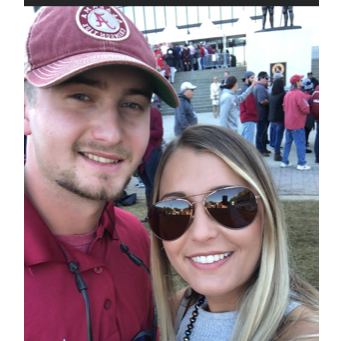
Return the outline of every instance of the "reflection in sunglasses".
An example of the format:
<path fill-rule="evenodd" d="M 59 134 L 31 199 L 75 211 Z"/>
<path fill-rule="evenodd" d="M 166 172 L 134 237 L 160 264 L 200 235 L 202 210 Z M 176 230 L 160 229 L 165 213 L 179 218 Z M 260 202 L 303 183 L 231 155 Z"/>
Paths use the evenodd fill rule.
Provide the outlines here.
<path fill-rule="evenodd" d="M 194 214 L 194 204 L 199 202 L 203 203 L 207 213 L 220 224 L 228 228 L 242 228 L 250 225 L 255 218 L 257 213 L 257 205 L 256 200 L 259 196 L 256 197 L 250 189 L 245 187 L 228 187 L 213 192 L 203 193 L 201 195 L 207 194 L 206 198 L 202 201 L 196 201 L 190 202 L 187 199 L 198 195 L 189 196 L 160 202 L 155 204 L 150 211 L 149 215 L 150 217 L 149 221 L 153 232 L 156 236 L 164 240 L 173 240 L 180 237 L 187 229 Z"/>

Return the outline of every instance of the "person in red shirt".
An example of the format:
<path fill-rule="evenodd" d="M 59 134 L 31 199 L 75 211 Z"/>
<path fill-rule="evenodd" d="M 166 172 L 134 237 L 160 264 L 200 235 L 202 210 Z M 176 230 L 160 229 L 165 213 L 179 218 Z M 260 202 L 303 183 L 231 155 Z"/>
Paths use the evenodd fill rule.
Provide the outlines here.
<path fill-rule="evenodd" d="M 89 340 L 134 340 L 144 335 L 157 340 L 156 321 L 149 270 L 150 264 L 150 237 L 143 225 L 135 216 L 114 206 L 114 200 L 119 197 L 142 159 L 148 143 L 150 127 L 150 101 L 153 91 L 172 107 L 178 107 L 177 95 L 167 80 L 156 69 L 155 57 L 141 32 L 118 8 L 111 6 L 46 6 L 39 10 L 26 40 L 24 60 L 24 133 L 27 137 L 27 157 L 24 168 L 24 254 L 25 340 L 65 340 L 70 341 Z"/>
<path fill-rule="evenodd" d="M 242 124 L 242 130 L 241 135 L 246 139 L 253 145 L 255 145 L 255 132 L 256 126 L 258 119 L 258 115 L 256 102 L 254 97 L 252 93 L 240 104 L 240 120 Z M 252 71 L 248 71 L 244 73 L 244 77 L 242 80 L 244 84 L 241 90 L 241 94 L 246 91 L 253 81 L 255 77 L 255 75 Z"/>
<path fill-rule="evenodd" d="M 295 74 L 290 79 L 291 87 L 284 97 L 283 104 L 284 114 L 284 122 L 286 131 L 284 148 L 281 166 L 283 168 L 291 166 L 288 159 L 292 143 L 294 141 L 296 146 L 298 162 L 297 165 L 297 170 L 311 170 L 310 166 L 306 164 L 305 156 L 306 152 L 306 138 L 305 131 L 306 115 L 310 113 L 310 107 L 305 94 L 300 89 L 302 86 L 302 82 L 303 76 Z"/>
<path fill-rule="evenodd" d="M 311 116 L 312 115 L 316 121 L 316 133 L 314 145 L 315 161 L 315 163 L 319 163 L 319 85 L 317 85 L 310 99 Z"/>

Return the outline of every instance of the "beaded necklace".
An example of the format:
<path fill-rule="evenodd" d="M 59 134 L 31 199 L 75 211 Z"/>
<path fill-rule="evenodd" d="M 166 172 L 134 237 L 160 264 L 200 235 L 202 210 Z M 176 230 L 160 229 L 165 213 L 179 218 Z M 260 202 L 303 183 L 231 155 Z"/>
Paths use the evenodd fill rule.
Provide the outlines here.
<path fill-rule="evenodd" d="M 185 332 L 185 336 L 183 339 L 183 341 L 189 341 L 192 330 L 194 326 L 194 324 L 199 313 L 198 312 L 199 307 L 203 304 L 205 300 L 205 296 L 201 295 L 198 301 L 198 304 L 195 305 L 195 308 L 193 312 L 192 313 L 192 317 L 188 320 L 190 320 L 190 322 L 187 326 L 188 328 Z"/>

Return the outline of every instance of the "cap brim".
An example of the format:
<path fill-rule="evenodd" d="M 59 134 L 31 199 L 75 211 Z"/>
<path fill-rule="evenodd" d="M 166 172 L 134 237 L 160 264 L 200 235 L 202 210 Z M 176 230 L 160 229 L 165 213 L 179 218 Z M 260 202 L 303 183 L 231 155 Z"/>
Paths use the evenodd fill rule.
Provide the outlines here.
<path fill-rule="evenodd" d="M 29 82 L 35 86 L 41 88 L 47 88 L 58 84 L 80 73 L 95 67 L 106 65 L 127 65 L 141 69 L 151 75 L 151 79 L 154 86 L 154 92 L 161 97 L 163 101 L 173 108 L 179 107 L 179 101 L 176 93 L 174 89 L 165 77 L 158 72 L 157 70 L 135 58 L 123 54 L 108 52 L 91 52 L 69 57 L 39 68 L 33 70 L 25 75 Z"/>

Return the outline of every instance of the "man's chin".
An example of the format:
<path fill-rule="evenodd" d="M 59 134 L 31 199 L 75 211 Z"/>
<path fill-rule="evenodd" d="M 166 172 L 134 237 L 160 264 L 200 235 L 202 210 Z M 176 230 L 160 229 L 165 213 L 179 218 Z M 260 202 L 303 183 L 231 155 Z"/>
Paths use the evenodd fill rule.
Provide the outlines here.
<path fill-rule="evenodd" d="M 76 195 L 81 198 L 93 201 L 103 201 L 107 202 L 112 201 L 120 197 L 124 191 L 130 181 L 131 177 L 129 177 L 123 182 L 121 186 L 117 186 L 115 183 L 113 186 L 107 185 L 103 185 L 103 184 L 96 188 L 92 188 L 89 186 L 82 186 L 76 181 L 72 181 L 69 179 L 57 179 L 56 182 L 57 184 L 66 190 Z"/>

